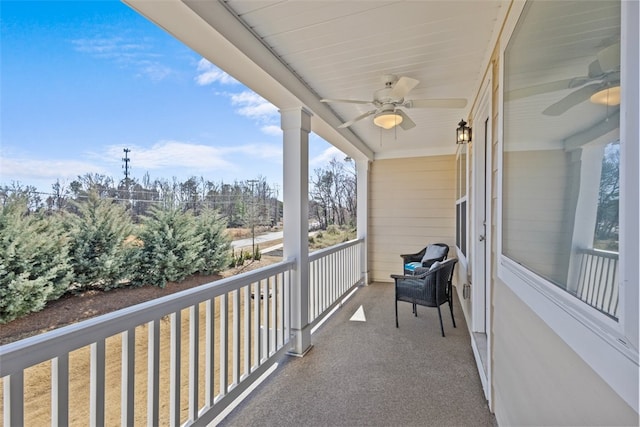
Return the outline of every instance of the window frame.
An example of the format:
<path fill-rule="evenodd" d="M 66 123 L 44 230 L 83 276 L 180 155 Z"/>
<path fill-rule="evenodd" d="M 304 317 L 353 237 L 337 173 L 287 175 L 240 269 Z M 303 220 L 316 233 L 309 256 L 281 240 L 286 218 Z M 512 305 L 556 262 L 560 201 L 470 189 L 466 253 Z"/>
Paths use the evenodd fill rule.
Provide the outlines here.
<path fill-rule="evenodd" d="M 499 256 L 497 270 L 498 278 L 524 302 L 637 412 L 639 408 L 637 380 L 638 370 L 638 284 L 640 268 L 637 261 L 639 257 L 638 194 L 637 189 L 640 183 L 637 167 L 640 157 L 638 153 L 639 131 L 636 119 L 640 113 L 639 100 L 639 43 L 640 7 L 638 2 L 621 1 L 621 80 L 625 89 L 621 104 L 620 140 L 627 143 L 621 144 L 620 185 L 620 231 L 620 248 L 619 252 L 620 272 L 619 287 L 620 309 L 618 322 L 590 307 L 544 278 L 504 255 L 502 249 L 502 191 L 503 169 L 505 49 L 514 31 L 527 2 L 514 2 L 500 39 L 500 80 L 498 127 L 499 173 L 498 179 L 497 246 Z"/>

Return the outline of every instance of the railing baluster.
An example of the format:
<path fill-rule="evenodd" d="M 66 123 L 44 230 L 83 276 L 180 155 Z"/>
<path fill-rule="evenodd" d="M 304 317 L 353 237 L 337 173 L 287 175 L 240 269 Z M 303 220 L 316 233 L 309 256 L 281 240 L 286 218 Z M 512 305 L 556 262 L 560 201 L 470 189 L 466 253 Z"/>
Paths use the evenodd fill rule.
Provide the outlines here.
<path fill-rule="evenodd" d="M 251 285 L 243 287 L 244 299 L 243 309 L 244 311 L 244 329 L 243 327 L 244 335 L 243 343 L 244 353 L 244 377 L 248 376 L 251 372 L 251 300 L 250 296 L 251 292 Z"/>
<path fill-rule="evenodd" d="M 135 379 L 135 327 L 122 332 L 121 381 L 121 424 L 125 426 L 134 425 Z"/>
<path fill-rule="evenodd" d="M 263 359 L 266 360 L 269 355 L 269 317 L 270 313 L 268 301 L 269 299 L 268 279 L 262 279 L 261 282 L 261 288 L 264 293 L 261 297 L 261 302 L 263 305 L 263 332 L 264 336 L 263 343 Z"/>
<path fill-rule="evenodd" d="M 275 294 L 277 311 L 276 312 L 276 348 L 281 348 L 283 343 L 282 328 L 282 290 L 280 276 L 276 275 L 274 278 L 275 284 Z"/>
<path fill-rule="evenodd" d="M 147 426 L 152 427 L 159 425 L 159 364 L 160 342 L 160 319 L 156 319 L 148 323 L 148 346 L 147 350 L 148 354 L 147 372 L 148 376 L 147 385 Z"/>
<path fill-rule="evenodd" d="M 5 426 L 22 426 L 24 423 L 24 403 L 23 399 L 24 391 L 24 371 L 21 371 L 5 377 L 4 376 L 3 381 L 4 402 L 3 407 L 4 415 L 3 420 Z"/>
<path fill-rule="evenodd" d="M 69 360 L 68 353 L 64 354 L 51 360 L 51 422 L 52 426 L 65 426 L 69 424 L 68 420 L 69 404 L 68 400 L 69 392 Z"/>
<path fill-rule="evenodd" d="M 253 338 L 253 357 L 254 359 L 253 366 L 257 368 L 260 364 L 261 333 L 260 324 L 260 319 L 261 313 L 259 299 L 260 291 L 259 282 L 255 282 L 251 284 L 253 291 L 254 297 L 252 301 L 253 313 L 253 324 L 252 328 Z"/>
<path fill-rule="evenodd" d="M 199 317 L 199 305 L 197 304 L 190 307 L 190 313 L 189 356 L 189 420 L 195 421 L 198 415 L 198 400 L 199 378 L 198 374 L 199 362 L 199 332 L 200 328 Z"/>
<path fill-rule="evenodd" d="M 219 372 L 220 378 L 220 395 L 225 396 L 228 391 L 228 324 L 227 326 L 228 318 L 228 294 L 226 293 L 220 296 L 220 313 L 219 317 L 220 329 L 220 342 L 219 340 L 220 350 Z"/>
<path fill-rule="evenodd" d="M 240 380 L 240 368 L 241 364 L 240 355 L 240 305 L 239 290 L 232 291 L 233 303 L 232 335 L 233 345 L 232 351 L 233 363 L 233 377 L 232 383 L 234 386 L 238 384 Z"/>
<path fill-rule="evenodd" d="M 215 357 L 215 299 L 208 299 L 206 302 L 206 314 L 205 347 L 205 402 L 207 406 L 212 407 L 214 403 L 215 395 L 215 369 L 214 365 Z"/>
<path fill-rule="evenodd" d="M 597 286 L 597 293 L 596 308 L 603 309 L 604 307 L 604 297 L 603 292 L 605 292 L 607 287 L 605 281 L 603 280 L 604 266 L 606 259 L 604 258 L 598 258 L 596 262 L 599 273 L 599 277 L 597 281 L 596 280 Z"/>
<path fill-rule="evenodd" d="M 170 315 L 170 399 L 169 403 L 170 411 L 170 417 L 169 424 L 174 427 L 180 425 L 180 394 L 181 362 L 181 312 L 177 311 Z"/>
<path fill-rule="evenodd" d="M 275 284 L 274 278 L 270 277 L 268 280 L 269 302 L 271 305 L 271 309 L 270 334 L 270 338 L 272 350 L 270 354 L 275 353 L 277 349 L 276 318 L 276 306 L 277 290 Z"/>
<path fill-rule="evenodd" d="M 90 350 L 90 423 L 93 426 L 104 426 L 105 406 L 105 341 L 101 339 L 91 345 Z"/>

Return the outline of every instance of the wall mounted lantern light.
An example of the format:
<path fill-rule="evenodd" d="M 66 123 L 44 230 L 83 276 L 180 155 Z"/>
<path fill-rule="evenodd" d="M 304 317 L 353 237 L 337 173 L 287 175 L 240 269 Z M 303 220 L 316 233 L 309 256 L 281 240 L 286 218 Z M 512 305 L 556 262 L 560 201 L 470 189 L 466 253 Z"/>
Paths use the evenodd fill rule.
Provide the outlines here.
<path fill-rule="evenodd" d="M 458 125 L 458 127 L 456 130 L 456 144 L 465 144 L 471 142 L 471 129 L 464 120 L 461 120 Z"/>

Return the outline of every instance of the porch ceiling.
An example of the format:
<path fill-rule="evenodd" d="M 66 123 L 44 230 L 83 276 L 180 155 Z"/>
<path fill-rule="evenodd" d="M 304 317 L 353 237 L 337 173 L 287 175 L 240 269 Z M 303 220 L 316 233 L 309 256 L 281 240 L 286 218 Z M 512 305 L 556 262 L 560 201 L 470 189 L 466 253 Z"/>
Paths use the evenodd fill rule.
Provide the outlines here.
<path fill-rule="evenodd" d="M 124 0 L 129 4 L 281 109 L 303 105 L 313 112 L 313 131 L 354 157 L 379 158 L 454 153 L 454 133 L 457 122 L 467 115 L 474 101 L 474 95 L 487 67 L 488 58 L 509 1 L 503 0 L 463 1 L 290 1 L 268 0 L 255 1 L 235 0 L 222 1 L 176 0 L 157 2 Z M 421 82 L 406 98 L 467 98 L 467 107 L 460 109 L 404 109 L 417 126 L 410 130 L 382 130 L 374 125 L 370 116 L 345 130 L 335 130 L 339 124 L 372 109 L 370 105 L 348 104 L 320 104 L 320 98 L 333 98 L 371 100 L 374 91 L 384 86 L 381 78 L 385 73 L 416 78 Z"/>

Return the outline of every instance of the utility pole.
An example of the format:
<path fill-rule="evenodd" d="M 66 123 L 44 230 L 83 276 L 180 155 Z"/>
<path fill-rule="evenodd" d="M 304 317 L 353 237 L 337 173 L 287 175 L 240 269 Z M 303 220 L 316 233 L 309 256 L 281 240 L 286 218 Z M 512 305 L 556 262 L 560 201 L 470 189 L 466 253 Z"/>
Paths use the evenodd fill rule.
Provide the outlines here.
<path fill-rule="evenodd" d="M 130 158 L 128 157 L 128 153 L 132 150 L 125 148 L 123 150 L 126 156 L 122 158 L 122 159 L 124 163 L 123 165 L 125 178 L 125 184 L 128 190 L 129 180 L 129 166 Z"/>

